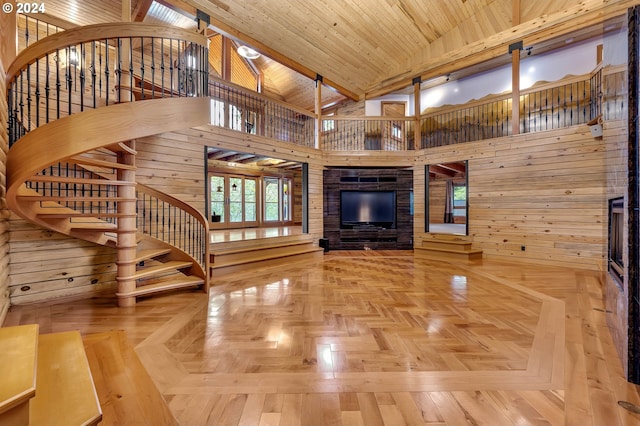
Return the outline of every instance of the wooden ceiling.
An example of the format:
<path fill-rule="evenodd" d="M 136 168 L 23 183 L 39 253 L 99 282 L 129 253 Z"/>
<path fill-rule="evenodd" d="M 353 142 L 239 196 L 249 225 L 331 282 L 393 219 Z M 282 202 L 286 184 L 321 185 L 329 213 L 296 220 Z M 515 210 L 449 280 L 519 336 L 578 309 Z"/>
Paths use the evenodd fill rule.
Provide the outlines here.
<path fill-rule="evenodd" d="M 240 164 L 246 167 L 250 167 L 256 169 L 264 169 L 286 171 L 299 170 L 302 166 L 300 162 L 290 161 L 253 154 L 210 147 L 208 147 L 207 156 L 209 164 L 224 168 L 225 166 L 232 167 L 228 164 Z"/>
<path fill-rule="evenodd" d="M 166 22 L 173 25 L 188 26 L 199 9 L 211 17 L 210 31 L 219 32 L 253 48 L 265 56 L 255 62 L 263 70 L 265 91 L 275 94 L 283 100 L 312 110 L 316 75 L 322 76 L 325 87 L 335 90 L 323 90 L 322 104 L 326 105 L 348 98 L 360 100 L 410 88 L 413 78 L 420 77 L 423 81 L 448 74 L 459 75 L 466 69 L 493 67 L 511 61 L 507 46 L 521 40 L 525 45 L 553 47 L 554 43 L 563 44 L 577 32 L 583 39 L 603 31 L 605 20 L 624 15 L 627 8 L 638 2 L 631 0 L 536 0 L 326 0 L 318 2 L 303 0 L 131 0 L 134 20 L 149 22 Z M 47 13 L 59 19 L 78 25 L 118 21 L 121 15 L 121 2 L 117 0 L 46 0 Z M 157 3 L 170 8 L 183 16 L 177 17 L 157 10 Z"/>

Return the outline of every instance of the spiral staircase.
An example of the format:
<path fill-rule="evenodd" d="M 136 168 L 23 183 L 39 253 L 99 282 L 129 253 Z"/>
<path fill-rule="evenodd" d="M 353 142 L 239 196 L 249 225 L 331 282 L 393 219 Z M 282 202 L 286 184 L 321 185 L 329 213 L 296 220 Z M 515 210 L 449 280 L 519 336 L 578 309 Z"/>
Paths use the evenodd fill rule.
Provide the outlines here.
<path fill-rule="evenodd" d="M 7 202 L 11 210 L 30 222 L 65 235 L 114 248 L 116 252 L 118 306 L 135 305 L 136 297 L 175 289 L 199 287 L 208 292 L 208 222 L 200 212 L 179 200 L 136 182 L 135 139 L 200 125 L 209 121 L 207 42 L 204 36 L 175 28 L 141 24 L 121 23 L 95 25 L 76 28 L 46 37 L 21 52 L 8 71 L 8 91 L 10 148 L 7 158 Z"/>

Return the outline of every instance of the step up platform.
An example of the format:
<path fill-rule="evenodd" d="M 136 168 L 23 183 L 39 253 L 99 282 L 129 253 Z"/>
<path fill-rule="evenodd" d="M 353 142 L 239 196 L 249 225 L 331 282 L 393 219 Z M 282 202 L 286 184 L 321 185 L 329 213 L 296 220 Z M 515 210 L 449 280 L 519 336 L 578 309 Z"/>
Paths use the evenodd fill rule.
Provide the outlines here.
<path fill-rule="evenodd" d="M 102 412 L 81 337 L 79 331 L 73 331 L 38 335 L 39 326 L 34 324 L 20 326 L 0 328 L 0 347 L 7 349 L 0 352 L 0 374 L 2 374 L 2 384 L 0 388 L 0 424 L 16 426 L 23 425 L 97 425 L 102 419 Z"/>
<path fill-rule="evenodd" d="M 323 249 L 314 245 L 312 238 L 306 234 L 289 236 L 257 239 L 212 244 L 210 250 L 210 271 L 211 277 L 217 277 L 239 272 L 247 272 L 254 269 L 286 263 L 297 260 L 320 258 L 323 254 Z"/>
<path fill-rule="evenodd" d="M 439 235 L 423 239 L 422 244 L 414 247 L 414 257 L 426 259 L 459 262 L 467 262 L 478 261 L 482 259 L 482 250 L 472 248 L 472 242 L 453 235 Z"/>

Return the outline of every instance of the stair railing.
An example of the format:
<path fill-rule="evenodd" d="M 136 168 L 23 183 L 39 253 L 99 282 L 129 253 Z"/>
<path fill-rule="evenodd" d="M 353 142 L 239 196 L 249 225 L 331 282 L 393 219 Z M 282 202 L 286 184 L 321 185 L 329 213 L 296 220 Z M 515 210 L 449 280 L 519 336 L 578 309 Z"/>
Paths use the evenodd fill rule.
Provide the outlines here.
<path fill-rule="evenodd" d="M 136 186 L 137 210 L 137 227 L 138 231 L 169 244 L 182 250 L 197 262 L 201 270 L 201 277 L 208 283 L 207 276 L 209 269 L 209 225 L 207 220 L 201 212 L 181 200 L 139 183 Z"/>
<path fill-rule="evenodd" d="M 25 134 L 43 125 L 64 117 L 87 110 L 134 100 L 174 97 L 206 96 L 208 92 L 208 58 L 206 42 L 202 36 L 188 31 L 169 27 L 136 23 L 118 23 L 93 25 L 66 30 L 36 41 L 27 49 L 20 53 L 8 71 L 8 97 L 10 146 L 14 144 Z"/>

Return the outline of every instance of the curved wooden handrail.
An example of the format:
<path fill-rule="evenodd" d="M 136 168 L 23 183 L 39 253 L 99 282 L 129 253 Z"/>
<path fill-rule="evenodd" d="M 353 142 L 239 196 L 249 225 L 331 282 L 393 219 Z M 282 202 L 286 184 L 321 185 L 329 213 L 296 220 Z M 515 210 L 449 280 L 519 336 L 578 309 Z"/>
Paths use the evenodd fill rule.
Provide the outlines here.
<path fill-rule="evenodd" d="M 62 118 L 32 131 L 23 136 L 12 148 L 7 160 L 7 200 L 12 209 L 17 207 L 14 202 L 18 188 L 24 182 L 47 166 L 78 154 L 123 141 L 201 125 L 209 122 L 209 99 L 202 97 L 185 97 L 183 98 L 162 98 L 140 102 L 124 103 L 86 111 Z M 52 153 L 56 153 L 56 158 L 52 158 Z"/>
<path fill-rule="evenodd" d="M 185 211 L 196 218 L 204 226 L 208 228 L 209 223 L 204 214 L 190 205 L 181 200 L 170 195 L 159 191 L 153 188 L 146 185 L 140 183 L 136 183 L 136 188 L 142 192 L 155 197 L 159 199 L 167 202 Z"/>
<path fill-rule="evenodd" d="M 204 247 L 202 252 L 204 257 L 203 259 L 198 259 L 192 254 L 182 248 L 178 247 L 195 262 L 194 266 L 200 270 L 199 274 L 205 281 L 205 288 L 208 293 L 208 268 L 210 252 L 210 247 L 208 239 L 209 231 L 209 223 L 204 214 L 192 206 L 177 198 L 140 183 L 136 183 L 136 191 L 141 192 L 169 204 L 173 207 L 177 208 L 196 219 L 204 231 L 205 239 L 202 243 Z"/>
<path fill-rule="evenodd" d="M 29 64 L 59 49 L 80 43 L 109 39 L 135 37 L 158 37 L 171 38 L 188 42 L 192 42 L 203 46 L 207 46 L 207 39 L 202 35 L 178 28 L 159 25 L 121 22 L 121 23 L 98 24 L 74 28 L 49 36 L 35 43 L 19 54 L 7 71 L 7 85 L 11 82 L 16 74 Z"/>

